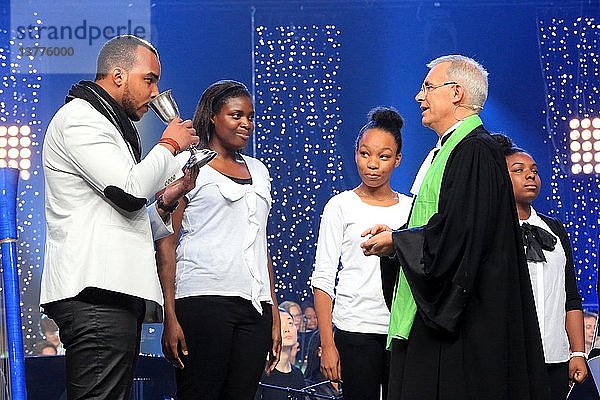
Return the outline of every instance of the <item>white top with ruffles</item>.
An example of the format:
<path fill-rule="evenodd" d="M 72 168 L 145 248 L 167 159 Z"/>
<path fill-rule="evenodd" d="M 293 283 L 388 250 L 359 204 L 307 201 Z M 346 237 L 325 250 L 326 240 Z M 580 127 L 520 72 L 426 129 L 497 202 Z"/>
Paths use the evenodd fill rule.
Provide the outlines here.
<path fill-rule="evenodd" d="M 180 240 L 177 250 L 176 287 L 175 298 L 204 295 L 238 296 L 251 301 L 258 312 L 262 313 L 261 301 L 271 302 L 266 233 L 267 220 L 272 200 L 270 193 L 271 185 L 268 170 L 262 162 L 249 156 L 243 156 L 252 177 L 252 184 L 239 184 L 207 165 L 201 169 L 195 187 L 187 196 L 188 203 L 183 216 Z"/>

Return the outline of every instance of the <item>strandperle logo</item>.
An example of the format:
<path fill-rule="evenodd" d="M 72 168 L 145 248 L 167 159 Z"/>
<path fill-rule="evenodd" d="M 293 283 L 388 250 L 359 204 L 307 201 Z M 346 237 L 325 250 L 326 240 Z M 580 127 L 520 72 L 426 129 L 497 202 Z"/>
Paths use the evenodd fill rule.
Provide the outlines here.
<path fill-rule="evenodd" d="M 11 60 L 21 73 L 34 69 L 39 73 L 66 73 L 91 74 L 95 72 L 97 55 L 102 45 L 108 40 L 118 35 L 129 34 L 138 36 L 147 40 L 151 39 L 150 11 L 151 7 L 150 0 L 125 2 L 116 0 L 112 2 L 98 2 L 94 0 L 83 0 L 57 3 L 53 0 L 11 1 Z"/>
<path fill-rule="evenodd" d="M 137 36 L 142 38 L 146 38 L 146 27 L 139 25 L 134 25 L 133 20 L 127 20 L 124 25 L 108 25 L 100 26 L 89 24 L 86 18 L 79 25 L 74 27 L 70 25 L 52 26 L 37 25 L 19 26 L 15 27 L 16 39 L 22 40 L 26 39 L 30 40 L 47 41 L 81 40 L 87 41 L 88 45 L 92 46 L 94 42 L 100 39 L 104 42 L 119 35 L 128 34 Z"/>

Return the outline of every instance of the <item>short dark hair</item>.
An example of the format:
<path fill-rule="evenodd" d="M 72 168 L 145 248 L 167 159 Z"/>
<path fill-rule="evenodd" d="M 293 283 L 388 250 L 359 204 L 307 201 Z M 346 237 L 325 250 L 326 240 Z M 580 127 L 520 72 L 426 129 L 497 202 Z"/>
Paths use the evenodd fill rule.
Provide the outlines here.
<path fill-rule="evenodd" d="M 401 130 L 404 122 L 402 117 L 394 107 L 375 107 L 369 111 L 367 118 L 368 122 L 360 129 L 355 142 L 355 150 L 359 148 L 359 143 L 365 132 L 370 129 L 376 128 L 384 130 L 392 135 L 397 145 L 397 154 L 401 153 L 402 145 L 402 137 Z"/>
<path fill-rule="evenodd" d="M 503 134 L 497 133 L 495 134 L 491 134 L 492 138 L 499 144 L 502 151 L 505 157 L 507 157 L 517 153 L 527 153 L 525 150 L 515 145 L 511 138 Z"/>
<path fill-rule="evenodd" d="M 57 348 L 50 342 L 46 340 L 41 340 L 37 342 L 36 342 L 33 347 L 34 353 L 36 355 L 42 355 L 44 349 L 47 348 L 52 348 L 54 351 L 56 355 L 57 351 Z"/>
<path fill-rule="evenodd" d="M 231 80 L 221 80 L 210 85 L 203 93 L 197 105 L 193 119 L 193 126 L 199 138 L 199 148 L 207 148 L 210 139 L 214 133 L 214 125 L 211 121 L 213 115 L 218 114 L 226 101 L 232 98 L 243 97 L 253 98 L 245 85 L 239 82 Z"/>
<path fill-rule="evenodd" d="M 122 35 L 111 39 L 103 45 L 98 55 L 97 62 L 96 81 L 100 80 L 106 77 L 115 66 L 119 66 L 127 70 L 132 68 L 136 61 L 136 51 L 139 46 L 144 47 L 150 50 L 158 59 L 158 53 L 155 47 L 147 41 L 134 35 Z"/>

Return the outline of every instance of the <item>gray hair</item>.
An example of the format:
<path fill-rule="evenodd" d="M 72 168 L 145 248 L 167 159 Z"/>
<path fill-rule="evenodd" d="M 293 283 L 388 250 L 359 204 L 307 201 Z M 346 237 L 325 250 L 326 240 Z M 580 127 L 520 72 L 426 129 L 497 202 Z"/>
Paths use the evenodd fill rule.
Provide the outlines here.
<path fill-rule="evenodd" d="M 451 63 L 447 71 L 447 76 L 449 80 L 455 81 L 465 88 L 466 98 L 467 105 L 472 105 L 481 110 L 487 98 L 488 92 L 488 73 L 483 66 L 473 59 L 462 55 L 447 55 L 435 59 L 426 65 L 431 69 L 437 65 L 446 62 Z"/>
<path fill-rule="evenodd" d="M 290 309 L 293 307 L 297 307 L 300 312 L 302 312 L 302 309 L 299 304 L 295 302 L 290 300 L 286 300 L 279 304 L 278 308 L 282 308 L 287 312 L 291 314 Z"/>

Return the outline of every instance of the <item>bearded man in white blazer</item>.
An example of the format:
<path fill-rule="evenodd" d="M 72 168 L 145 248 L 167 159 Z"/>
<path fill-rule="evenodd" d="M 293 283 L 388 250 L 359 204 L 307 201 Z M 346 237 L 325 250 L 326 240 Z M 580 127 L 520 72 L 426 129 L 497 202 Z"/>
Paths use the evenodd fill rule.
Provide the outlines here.
<path fill-rule="evenodd" d="M 40 303 L 48 315 L 56 321 L 66 350 L 67 392 L 68 399 L 129 399 L 138 350 L 146 299 L 162 305 L 162 296 L 155 263 L 153 241 L 171 233 L 170 216 L 179 198 L 193 188 L 198 171 L 195 167 L 187 170 L 184 177 L 164 189 L 167 182 L 182 169 L 174 155 L 199 142 L 190 120 L 174 119 L 167 127 L 158 143 L 142 159 L 140 139 L 133 121 L 139 121 L 148 110 L 148 103 L 157 96 L 160 65 L 157 51 L 149 42 L 134 36 L 126 35 L 110 39 L 99 52 L 95 82 L 82 81 L 72 87 L 63 106 L 58 110 L 47 128 L 43 149 L 43 165 L 45 177 L 45 205 L 47 233 Z M 147 206 L 157 192 L 162 192 L 157 201 Z"/>

